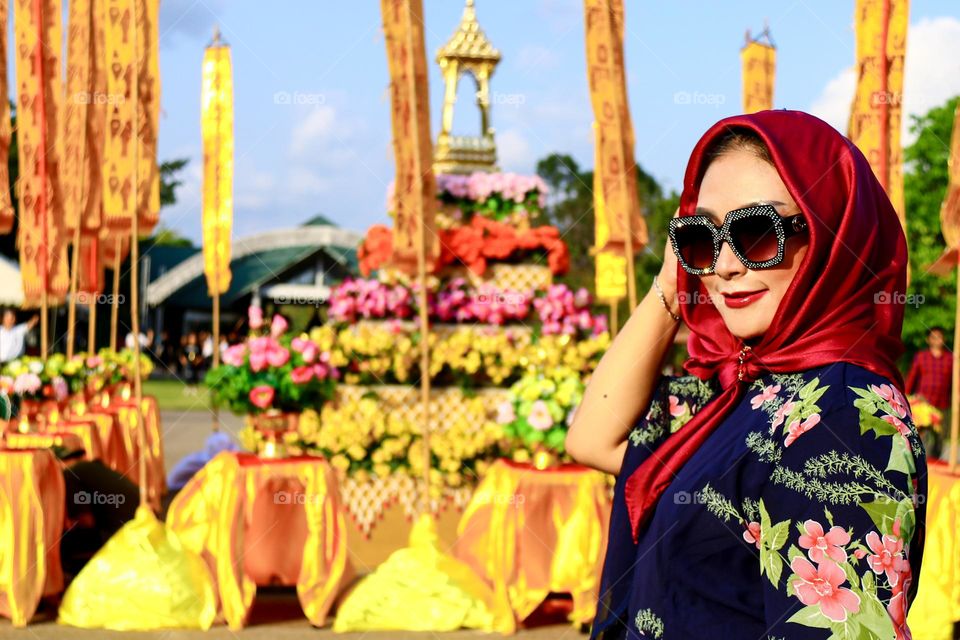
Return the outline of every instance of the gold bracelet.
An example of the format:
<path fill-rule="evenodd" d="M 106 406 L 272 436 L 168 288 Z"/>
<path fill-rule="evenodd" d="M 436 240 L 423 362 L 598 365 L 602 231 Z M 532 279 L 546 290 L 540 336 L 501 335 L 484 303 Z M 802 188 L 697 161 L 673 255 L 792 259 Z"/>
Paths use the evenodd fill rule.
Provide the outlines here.
<path fill-rule="evenodd" d="M 675 322 L 679 322 L 682 318 L 680 316 L 673 313 L 670 308 L 667 302 L 664 294 L 659 284 L 656 276 L 654 276 L 653 283 L 656 293 L 663 307 Z"/>

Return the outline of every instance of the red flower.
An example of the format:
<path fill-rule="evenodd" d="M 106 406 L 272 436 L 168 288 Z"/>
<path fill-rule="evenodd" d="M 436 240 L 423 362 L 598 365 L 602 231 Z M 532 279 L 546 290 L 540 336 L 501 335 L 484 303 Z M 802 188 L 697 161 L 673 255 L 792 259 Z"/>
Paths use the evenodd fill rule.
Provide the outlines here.
<path fill-rule="evenodd" d="M 797 578 L 792 583 L 797 598 L 805 605 L 818 605 L 822 614 L 834 622 L 844 622 L 847 618 L 848 613 L 857 613 L 860 609 L 860 598 L 850 589 L 840 587 L 846 580 L 846 573 L 837 564 L 828 559 L 815 568 L 808 560 L 801 556 L 795 556 L 791 563 L 791 567 L 795 573 Z"/>
<path fill-rule="evenodd" d="M 392 230 L 384 225 L 372 225 L 368 231 L 366 236 L 357 251 L 360 269 L 363 276 L 368 276 L 372 271 L 381 267 L 390 257 L 392 253 Z"/>

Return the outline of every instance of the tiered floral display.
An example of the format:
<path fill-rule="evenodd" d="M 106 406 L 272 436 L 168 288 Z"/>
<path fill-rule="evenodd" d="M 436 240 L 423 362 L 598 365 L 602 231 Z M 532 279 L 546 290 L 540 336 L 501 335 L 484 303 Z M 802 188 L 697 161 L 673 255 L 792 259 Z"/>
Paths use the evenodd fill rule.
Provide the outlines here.
<path fill-rule="evenodd" d="M 555 227 L 536 225 L 547 190 L 540 179 L 506 174 L 438 177 L 442 212 L 437 216 L 443 247 L 427 296 L 430 322 L 431 436 L 432 500 L 464 504 L 476 479 L 495 458 L 506 456 L 545 465 L 563 458 L 565 434 L 588 377 L 610 343 L 605 316 L 593 314 L 590 293 L 551 283 L 568 268 L 568 252 Z M 222 365 L 206 377 L 215 401 L 251 418 L 242 436 L 245 446 L 263 451 L 279 436 L 287 453 L 321 453 L 342 473 L 346 504 L 367 534 L 380 508 L 358 509 L 351 497 L 390 494 L 412 509 L 415 480 L 423 473 L 422 410 L 420 399 L 420 332 L 417 284 L 384 266 L 392 247 L 389 227 L 371 227 L 359 252 L 364 278 L 347 280 L 332 290 L 326 324 L 298 337 L 288 334 L 285 321 L 278 315 L 267 329 L 257 308 L 250 309 L 251 336 L 226 350 Z M 298 415 L 276 428 L 260 418 Z"/>

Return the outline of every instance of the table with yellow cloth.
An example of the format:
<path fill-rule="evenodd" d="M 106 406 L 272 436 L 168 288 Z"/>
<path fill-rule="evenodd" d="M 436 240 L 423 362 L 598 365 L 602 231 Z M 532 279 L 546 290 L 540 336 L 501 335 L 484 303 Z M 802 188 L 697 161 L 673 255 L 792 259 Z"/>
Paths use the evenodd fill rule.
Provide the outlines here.
<path fill-rule="evenodd" d="M 925 640 L 951 640 L 955 637 L 953 630 L 954 624 L 960 621 L 960 473 L 951 473 L 947 464 L 933 459 L 928 459 L 928 485 L 926 509 L 926 536 L 918 592 L 908 614 L 908 624 L 914 638 Z"/>
<path fill-rule="evenodd" d="M 87 442 L 79 435 L 75 433 L 62 431 L 53 431 L 55 432 L 31 433 L 8 432 L 3 436 L 4 448 L 17 450 L 30 449 L 44 449 L 56 446 L 69 450 L 84 449 L 84 459 L 91 460 L 97 459 L 96 450 L 92 444 Z M 99 445 L 98 438 L 95 443 Z"/>
<path fill-rule="evenodd" d="M 136 483 L 139 483 L 139 464 L 143 463 L 147 464 L 147 493 L 149 501 L 155 508 L 159 508 L 161 498 L 165 494 L 166 489 L 159 407 L 155 397 L 144 395 L 142 404 L 139 410 L 135 400 L 114 399 L 106 406 L 93 403 L 89 410 L 94 415 L 108 415 L 115 421 L 119 442 L 111 451 L 116 450 L 115 464 L 107 464 Z M 137 432 L 141 418 L 145 427 L 146 448 L 142 456 Z"/>
<path fill-rule="evenodd" d="M 60 544 L 65 518 L 65 487 L 60 464 L 49 449 L 29 450 L 0 450 L 0 615 L 10 618 L 15 627 L 25 627 L 36 611 L 41 598 L 62 591 L 64 582 L 60 559 Z"/>
<path fill-rule="evenodd" d="M 184 487 L 171 504 L 166 521 L 168 527 L 177 534 L 184 547 L 201 555 L 211 570 L 219 599 L 218 609 L 231 630 L 241 629 L 247 620 L 258 585 L 295 585 L 303 611 L 313 625 L 322 626 L 339 591 L 354 576 L 347 554 L 347 533 L 335 470 L 321 457 L 300 457 L 281 459 L 262 459 L 250 453 L 222 452 L 209 462 Z"/>
<path fill-rule="evenodd" d="M 459 523 L 454 555 L 466 563 L 494 588 L 496 608 L 502 613 L 504 606 L 513 612 L 514 628 L 499 631 L 511 632 L 541 604 L 550 593 L 569 593 L 574 601 L 570 617 L 573 623 L 588 623 L 594 618 L 611 506 L 609 485 L 605 474 L 577 465 L 564 465 L 543 470 L 502 459 L 492 465 L 477 488 Z"/>

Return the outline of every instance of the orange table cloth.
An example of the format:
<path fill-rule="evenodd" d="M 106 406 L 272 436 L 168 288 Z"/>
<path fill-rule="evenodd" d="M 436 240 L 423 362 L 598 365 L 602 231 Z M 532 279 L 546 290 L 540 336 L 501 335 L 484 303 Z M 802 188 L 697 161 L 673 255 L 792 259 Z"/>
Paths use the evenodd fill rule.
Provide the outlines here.
<path fill-rule="evenodd" d="M 549 593 L 569 593 L 574 601 L 570 617 L 573 623 L 588 623 L 594 618 L 611 506 L 609 485 L 605 474 L 577 465 L 565 465 L 544 470 L 500 459 L 492 465 L 477 488 L 459 523 L 454 555 L 466 563 L 494 588 L 497 620 L 513 620 L 512 627 L 497 630 L 509 634 L 542 603 Z M 504 608 L 512 610 L 513 616 L 503 616 Z"/>
<path fill-rule="evenodd" d="M 918 592 L 908 614 L 908 624 L 914 638 L 926 640 L 951 640 L 955 637 L 953 630 L 954 624 L 960 621 L 960 533 L 960 473 L 951 473 L 947 464 L 933 459 L 928 459 L 928 486 L 926 512 L 926 538 Z"/>
<path fill-rule="evenodd" d="M 4 435 L 4 448 L 9 449 L 21 450 L 26 449 L 45 449 L 57 446 L 71 450 L 84 449 L 84 459 L 91 460 L 96 459 L 96 450 L 93 443 L 87 441 L 76 433 L 60 431 L 41 433 L 29 433 L 9 432 Z M 93 441 L 99 446 L 99 438 Z"/>
<path fill-rule="evenodd" d="M 65 517 L 65 487 L 60 465 L 53 453 L 47 449 L 30 450 L 0 450 L 0 615 L 10 618 L 15 627 L 25 627 L 35 612 L 42 597 L 62 591 L 64 581 L 60 559 L 60 543 Z"/>
<path fill-rule="evenodd" d="M 200 554 L 206 561 L 214 578 L 219 601 L 218 610 L 231 629 L 238 630 L 246 623 L 258 585 L 278 584 L 295 585 L 303 611 L 313 625 L 322 626 L 340 588 L 352 578 L 353 573 L 347 557 L 347 534 L 335 470 L 321 457 L 302 457 L 283 459 L 262 459 L 249 453 L 222 452 L 196 474 L 171 503 L 166 522 L 167 526 L 178 535 L 184 547 Z"/>
<path fill-rule="evenodd" d="M 135 400 L 113 399 L 108 406 L 93 404 L 89 410 L 95 415 L 107 414 L 115 421 L 118 441 L 110 444 L 110 451 L 116 451 L 114 459 L 116 465 L 108 464 L 134 482 L 139 482 L 139 464 L 147 464 L 147 491 L 148 499 L 155 508 L 159 508 L 161 498 L 166 492 L 164 461 L 159 407 L 155 397 L 144 395 L 142 404 L 139 410 Z M 145 427 L 146 446 L 142 455 L 137 432 L 141 418 Z"/>

